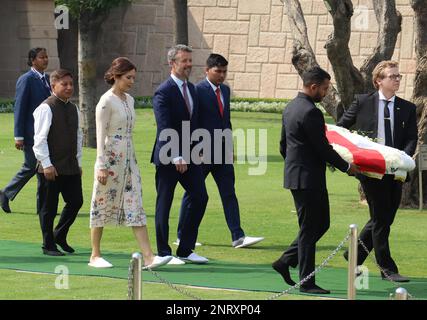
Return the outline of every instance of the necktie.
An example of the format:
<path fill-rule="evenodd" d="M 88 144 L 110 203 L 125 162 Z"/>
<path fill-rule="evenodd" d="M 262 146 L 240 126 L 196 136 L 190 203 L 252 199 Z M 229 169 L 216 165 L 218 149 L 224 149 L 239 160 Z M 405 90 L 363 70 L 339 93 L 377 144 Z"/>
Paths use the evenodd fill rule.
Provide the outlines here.
<path fill-rule="evenodd" d="M 188 111 L 191 118 L 192 111 L 191 113 L 191 107 L 188 96 L 187 91 L 187 84 L 184 80 L 183 86 L 182 84 L 183 88 L 183 94 L 184 98 L 187 108 Z"/>
<path fill-rule="evenodd" d="M 390 112 L 388 106 L 388 105 L 390 101 L 384 100 L 385 104 L 384 105 L 384 120 L 385 140 L 385 145 L 388 146 L 393 147 L 393 143 L 391 127 L 391 123 Z"/>
<path fill-rule="evenodd" d="M 45 86 L 49 91 L 50 93 L 51 91 L 50 87 L 44 75 L 41 77 L 41 79 L 42 81 Z"/>
<path fill-rule="evenodd" d="M 221 94 L 220 89 L 218 86 L 216 90 L 215 90 L 217 98 L 219 109 L 221 116 L 222 118 L 223 116 L 223 105 L 221 99 Z"/>

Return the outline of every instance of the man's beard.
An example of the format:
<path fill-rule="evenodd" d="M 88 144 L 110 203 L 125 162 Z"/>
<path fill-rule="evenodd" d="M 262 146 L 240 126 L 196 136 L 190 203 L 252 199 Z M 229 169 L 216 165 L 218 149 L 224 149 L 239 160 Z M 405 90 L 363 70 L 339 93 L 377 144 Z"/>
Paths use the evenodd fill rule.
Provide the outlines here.
<path fill-rule="evenodd" d="M 318 103 L 322 101 L 323 99 L 323 97 L 319 94 L 316 95 L 312 98 L 314 102 Z"/>
<path fill-rule="evenodd" d="M 184 69 L 184 73 L 187 78 L 188 80 L 191 74 L 192 68 L 186 68 L 188 69 Z"/>

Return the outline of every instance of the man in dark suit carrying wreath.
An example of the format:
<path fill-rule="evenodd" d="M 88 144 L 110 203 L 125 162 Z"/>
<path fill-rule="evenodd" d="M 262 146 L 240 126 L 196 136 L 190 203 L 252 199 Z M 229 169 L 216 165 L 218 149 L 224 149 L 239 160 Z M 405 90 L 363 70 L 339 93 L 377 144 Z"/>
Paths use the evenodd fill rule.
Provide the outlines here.
<path fill-rule="evenodd" d="M 373 84 L 377 90 L 373 93 L 358 95 L 348 109 L 337 123 L 337 125 L 355 129 L 367 135 L 378 143 L 401 150 L 410 156 L 414 154 L 416 148 L 418 136 L 416 118 L 416 106 L 412 103 L 396 96 L 402 76 L 399 72 L 398 63 L 394 61 L 382 61 L 373 69 Z M 358 175 L 369 206 L 370 218 L 360 234 L 360 238 L 370 252 L 374 248 L 376 260 L 381 269 L 381 275 L 383 279 L 398 282 L 406 282 L 410 280 L 400 275 L 396 264 L 390 255 L 389 240 L 390 229 L 401 201 L 402 189 L 402 182 L 398 180 L 391 174 L 385 174 L 382 179 L 371 178 L 363 175 Z M 362 265 L 368 254 L 360 244 L 358 250 L 358 265 Z M 343 257 L 348 258 L 347 251 Z"/>
<path fill-rule="evenodd" d="M 303 91 L 287 105 L 283 112 L 282 131 L 280 145 L 280 151 L 285 161 L 285 172 L 284 187 L 291 190 L 297 212 L 300 230 L 295 240 L 277 261 L 273 262 L 273 268 L 281 274 L 287 284 L 296 285 L 290 276 L 289 267 L 299 266 L 300 281 L 304 279 L 314 271 L 315 263 L 316 242 L 325 234 L 329 227 L 330 221 L 329 203 L 325 172 L 327 162 L 343 172 L 353 175 L 360 172 L 358 167 L 343 160 L 328 142 L 325 132 L 325 122 L 322 112 L 316 107 L 315 103 L 320 102 L 325 96 L 328 90 L 331 78 L 329 74 L 318 66 L 303 74 Z M 302 284 L 300 288 L 301 292 L 316 294 L 327 294 L 331 292 L 320 287 L 315 284 L 315 275 Z"/>

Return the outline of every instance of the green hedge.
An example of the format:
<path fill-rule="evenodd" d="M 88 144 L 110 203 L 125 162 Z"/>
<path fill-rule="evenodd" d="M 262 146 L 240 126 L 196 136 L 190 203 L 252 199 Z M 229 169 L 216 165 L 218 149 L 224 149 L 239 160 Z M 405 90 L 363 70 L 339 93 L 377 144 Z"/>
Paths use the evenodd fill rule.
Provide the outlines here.
<path fill-rule="evenodd" d="M 153 107 L 152 102 L 152 97 L 150 96 L 137 96 L 139 97 L 135 97 L 135 108 L 151 108 Z"/>
<path fill-rule="evenodd" d="M 231 102 L 242 102 L 255 103 L 259 102 L 276 103 L 282 103 L 287 104 L 292 99 L 288 99 L 270 98 L 246 98 L 236 97 L 232 97 L 231 100 Z"/>
<path fill-rule="evenodd" d="M 239 98 L 233 97 L 230 106 L 232 111 L 255 112 L 277 113 L 281 113 L 283 109 L 290 100 L 288 99 L 254 98 Z M 135 98 L 135 108 L 152 108 L 152 96 L 140 96 Z M 0 99 L 0 113 L 8 113 L 13 112 L 14 101 L 10 99 Z"/>
<path fill-rule="evenodd" d="M 9 113 L 13 112 L 14 102 L 14 100 L 8 99 L 6 99 L 0 98 L 0 113 Z"/>
<path fill-rule="evenodd" d="M 14 104 L 14 100 L 0 98 L 0 113 L 11 113 L 13 112 Z M 136 97 L 135 100 L 135 108 L 152 108 L 152 97 Z"/>
<path fill-rule="evenodd" d="M 230 105 L 232 111 L 255 112 L 277 113 L 281 113 L 283 109 L 290 100 L 289 99 L 255 98 L 232 98 Z M 152 97 L 149 97 L 135 97 L 135 108 L 152 108 Z"/>
<path fill-rule="evenodd" d="M 265 98 L 246 98 L 234 97 L 231 98 L 230 107 L 232 111 L 251 112 L 277 113 L 281 114 L 284 108 L 292 99 Z M 152 97 L 148 96 L 143 97 L 135 97 L 135 108 L 152 108 Z M 319 104 L 316 105 L 325 115 L 326 113 L 323 107 Z"/>

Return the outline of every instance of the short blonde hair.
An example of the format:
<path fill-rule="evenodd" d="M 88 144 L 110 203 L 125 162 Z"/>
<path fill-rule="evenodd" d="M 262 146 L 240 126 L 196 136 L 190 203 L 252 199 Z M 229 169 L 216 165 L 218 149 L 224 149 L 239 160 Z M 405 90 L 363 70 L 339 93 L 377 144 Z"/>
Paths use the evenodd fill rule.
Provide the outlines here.
<path fill-rule="evenodd" d="M 385 77 L 384 73 L 383 73 L 386 68 L 398 68 L 399 64 L 397 61 L 390 60 L 387 60 L 380 62 L 374 69 L 372 73 L 372 81 L 374 86 L 378 91 L 379 87 L 377 83 L 376 84 L 377 79 L 382 79 Z"/>

